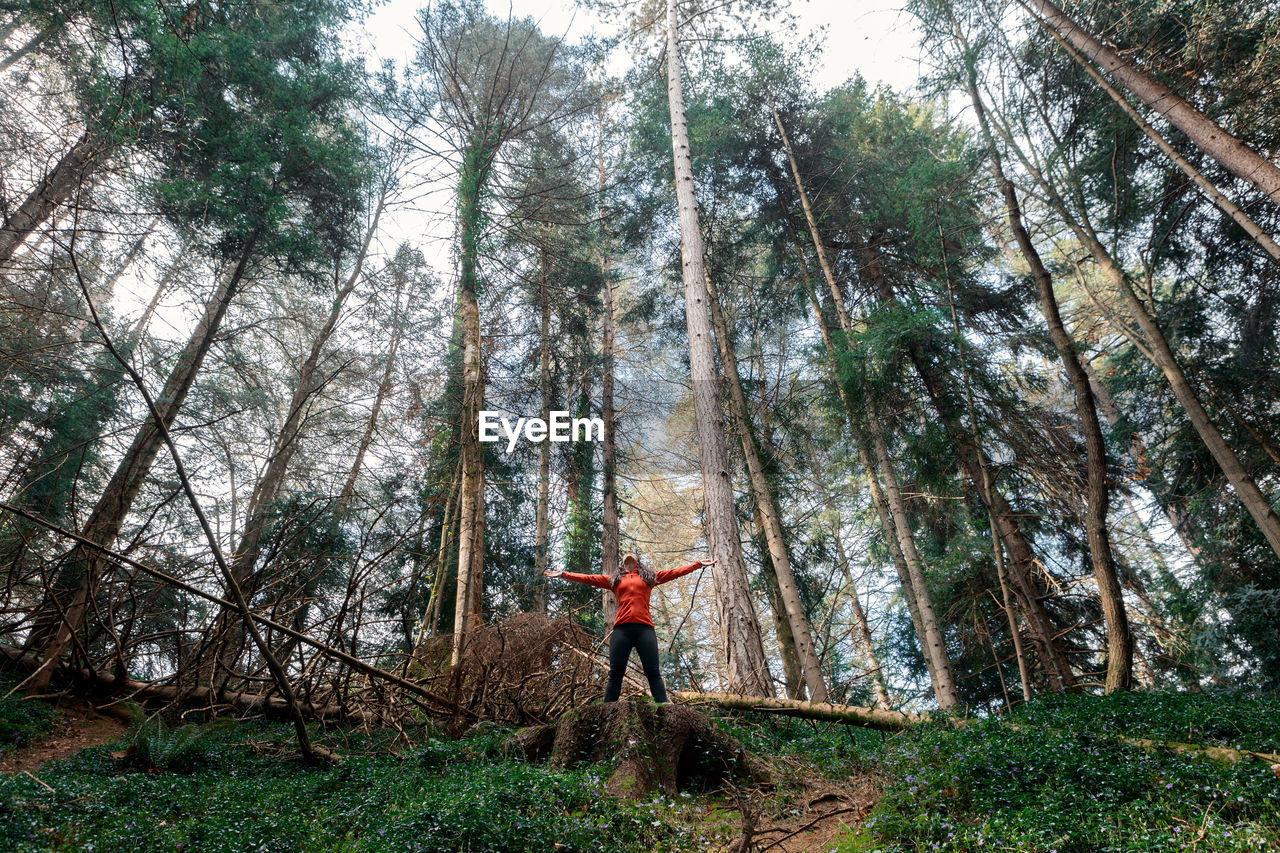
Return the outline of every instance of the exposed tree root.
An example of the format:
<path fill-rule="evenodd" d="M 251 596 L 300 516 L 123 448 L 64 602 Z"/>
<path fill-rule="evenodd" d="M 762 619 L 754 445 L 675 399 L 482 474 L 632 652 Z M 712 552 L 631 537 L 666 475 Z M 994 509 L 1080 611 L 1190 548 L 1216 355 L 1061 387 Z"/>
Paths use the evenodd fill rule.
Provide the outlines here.
<path fill-rule="evenodd" d="M 556 723 L 527 728 L 515 734 L 515 744 L 530 760 L 550 762 L 556 768 L 564 769 L 601 761 L 617 761 L 606 785 L 616 796 L 637 800 L 657 790 L 672 795 L 682 791 L 707 791 L 731 781 L 763 786 L 770 782 L 770 774 L 763 762 L 747 753 L 735 739 L 718 730 L 706 716 L 692 709 L 671 705 L 655 705 L 643 698 L 618 702 L 587 705 L 564 714 Z"/>

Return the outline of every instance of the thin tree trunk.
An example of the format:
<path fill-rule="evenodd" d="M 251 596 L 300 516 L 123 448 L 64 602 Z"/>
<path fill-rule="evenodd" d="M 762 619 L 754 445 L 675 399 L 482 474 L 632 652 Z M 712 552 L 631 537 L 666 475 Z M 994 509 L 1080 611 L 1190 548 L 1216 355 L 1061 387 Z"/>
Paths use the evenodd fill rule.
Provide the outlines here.
<path fill-rule="evenodd" d="M 766 591 L 773 619 L 779 655 L 782 664 L 784 689 L 787 697 L 793 699 L 804 699 L 805 683 L 801 664 L 796 652 L 795 639 L 782 600 L 775 573 L 769 565 L 769 551 L 766 543 L 759 541 L 758 545 L 760 552 L 766 584 Z M 763 521 L 757 508 L 755 512 L 757 530 L 763 530 Z M 759 540 L 764 538 L 761 531 Z"/>
<path fill-rule="evenodd" d="M 691 379 L 705 498 L 707 538 L 717 562 L 712 568 L 716 586 L 729 689 L 741 693 L 770 697 L 774 693 L 766 662 L 760 628 L 743 563 L 711 333 L 704 270 L 705 265 L 682 88 L 676 0 L 667 0 L 667 67 L 669 107 L 672 130 L 673 160 L 681 229 L 682 272 L 689 343 Z"/>
<path fill-rule="evenodd" d="M 45 661 L 27 684 L 34 693 L 45 687 L 64 650 L 84 626 L 92 598 L 110 565 L 98 549 L 76 545 L 67 556 L 57 580 L 38 613 L 27 646 Z M 220 280 L 205 307 L 205 312 L 179 356 L 157 401 L 159 416 L 165 429 L 172 425 L 200 369 L 229 306 L 245 276 L 257 237 L 256 232 L 248 239 L 235 268 Z M 139 429 L 81 532 L 83 538 L 104 548 L 113 548 L 127 515 L 163 444 L 163 433 L 149 419 Z"/>
<path fill-rule="evenodd" d="M 437 552 L 437 565 L 433 580 L 432 589 L 424 617 L 423 623 L 419 630 L 414 648 L 421 646 L 425 636 L 436 636 L 440 629 L 440 619 L 444 597 L 443 592 L 447 566 L 447 553 L 450 535 L 457 521 L 456 515 L 451 515 L 457 508 L 460 486 L 461 459 L 459 459 L 452 478 L 447 485 L 448 490 L 441 525 L 441 532 Z"/>
<path fill-rule="evenodd" d="M 924 633 L 926 658 L 933 681 L 934 694 L 941 710 L 950 710 L 960 704 L 942 630 L 938 623 L 907 513 L 892 460 L 889 455 L 883 428 L 873 410 L 868 416 L 871 438 L 885 486 L 890 510 L 897 530 L 915 595 Z"/>
<path fill-rule="evenodd" d="M 748 408 L 742 386 L 738 362 L 718 292 L 710 276 L 706 273 L 707 300 L 729 392 L 731 417 L 741 441 L 751 491 L 768 550 L 770 566 L 775 577 L 783 610 L 810 699 L 817 702 L 827 702 L 828 693 L 806 613 L 792 569 L 776 496 L 766 474 L 750 419 Z"/>
<path fill-rule="evenodd" d="M 1125 61 L 1120 55 L 1078 24 L 1049 0 L 1024 0 L 1023 5 L 1035 10 L 1043 24 L 1055 31 L 1120 84 L 1185 134 L 1190 141 L 1238 177 L 1252 184 L 1264 193 L 1274 205 L 1280 206 L 1280 168 L 1262 156 L 1149 74 Z"/>
<path fill-rule="evenodd" d="M 23 244 L 76 190 L 96 169 L 105 155 L 107 144 L 92 131 L 86 131 L 73 146 L 31 191 L 21 205 L 0 226 L 0 268 L 6 266 Z"/>
<path fill-rule="evenodd" d="M 135 239 L 111 273 L 100 286 L 96 288 L 92 294 L 94 311 L 100 312 L 113 300 L 116 287 L 123 276 L 133 265 L 141 254 L 147 240 L 153 232 L 160 218 L 155 216 L 150 222 L 144 232 Z M 87 317 L 78 323 L 71 335 L 77 338 L 92 327 L 92 320 Z M 164 289 L 165 284 L 162 280 L 162 286 L 158 288 L 157 294 Z"/>
<path fill-rule="evenodd" d="M 458 564 L 452 661 L 455 666 L 464 654 L 467 635 L 480 624 L 479 600 L 483 586 L 483 534 L 484 488 L 483 454 L 478 439 L 478 418 L 484 404 L 484 388 L 479 307 L 477 293 L 478 230 L 480 226 L 478 181 L 463 178 L 461 200 L 461 239 L 462 245 L 458 313 L 462 336 L 462 383 L 463 399 L 458 427 L 460 436 L 462 467 L 459 508 Z"/>
<path fill-rule="evenodd" d="M 598 117 L 598 137 L 599 141 L 597 169 L 598 216 L 600 224 L 600 265 L 602 277 L 601 380 L 601 413 L 604 429 L 601 445 L 602 462 L 602 573 L 612 577 L 620 559 L 619 522 L 616 475 L 617 471 L 615 387 L 615 318 L 605 202 L 606 176 L 604 154 L 604 108 L 602 104 Z M 608 634 L 616 617 L 617 602 L 612 590 L 601 590 L 604 631 Z"/>
<path fill-rule="evenodd" d="M 545 614 L 547 610 L 546 583 L 543 574 L 548 566 L 548 530 L 551 442 L 545 440 L 539 444 L 539 468 L 535 528 L 535 575 L 534 610 Z M 551 397 L 550 352 L 550 305 L 547 284 L 547 255 L 545 247 L 539 250 L 539 299 L 540 307 L 539 352 L 540 417 L 544 423 L 549 421 Z"/>
<path fill-rule="evenodd" d="M 386 356 L 384 368 L 370 413 L 339 497 L 337 509 L 340 513 L 346 510 L 354 497 L 358 477 L 363 467 L 363 463 L 376 432 L 381 410 L 392 387 L 392 378 L 403 334 L 403 326 L 401 314 L 401 298 L 404 287 L 407 283 L 407 276 L 397 275 L 392 321 L 392 335 Z"/>
<path fill-rule="evenodd" d="M 158 284 L 143 312 L 134 323 L 129 332 L 129 339 L 133 348 L 141 344 L 149 324 L 161 300 L 168 292 L 179 272 L 185 266 L 187 255 L 187 250 L 185 246 L 175 259 L 170 263 Z"/>
<path fill-rule="evenodd" d="M 993 177 L 1003 196 L 1010 229 L 1038 287 L 1041 305 L 1053 344 L 1072 387 L 1079 423 L 1085 438 L 1087 483 L 1085 526 L 1094 577 L 1097 584 L 1107 635 L 1106 692 L 1129 689 L 1132 680 L 1133 642 L 1112 552 L 1107 523 L 1110 498 L 1108 483 L 1108 455 L 1094 399 L 1077 345 L 1063 323 L 1052 280 L 1025 226 L 1015 185 L 1005 176 L 1001 156 L 987 120 L 985 106 L 979 94 L 976 78 L 970 67 L 967 83 L 977 119 L 988 147 Z M 952 305 L 953 320 L 959 325 Z"/>

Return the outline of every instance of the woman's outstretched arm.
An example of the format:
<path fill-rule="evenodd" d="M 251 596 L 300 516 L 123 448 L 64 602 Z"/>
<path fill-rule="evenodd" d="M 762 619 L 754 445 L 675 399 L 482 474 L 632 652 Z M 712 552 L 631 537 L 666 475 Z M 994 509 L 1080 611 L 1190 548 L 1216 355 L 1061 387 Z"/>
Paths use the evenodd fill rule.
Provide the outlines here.
<path fill-rule="evenodd" d="M 715 559 L 706 559 L 691 563 L 687 565 L 675 568 L 661 570 L 655 573 L 657 584 L 662 584 L 688 574 L 700 568 L 711 565 L 717 562 Z"/>
<path fill-rule="evenodd" d="M 581 583 L 606 589 L 610 589 L 611 585 L 607 576 L 602 574 L 585 574 L 549 569 L 544 574 L 551 578 L 560 577 L 574 582 Z"/>

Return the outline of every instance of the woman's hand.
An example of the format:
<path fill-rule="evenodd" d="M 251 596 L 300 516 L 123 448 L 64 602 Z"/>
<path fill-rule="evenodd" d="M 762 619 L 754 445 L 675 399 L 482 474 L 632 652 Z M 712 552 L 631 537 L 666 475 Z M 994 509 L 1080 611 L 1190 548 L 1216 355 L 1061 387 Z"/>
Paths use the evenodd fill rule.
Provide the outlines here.
<path fill-rule="evenodd" d="M 550 568 L 544 571 L 544 575 L 549 578 L 557 578 L 561 577 L 564 573 L 564 571 L 560 569 L 550 569 Z"/>
<path fill-rule="evenodd" d="M 718 559 L 704 559 L 699 561 L 703 567 L 707 567 L 718 563 Z"/>

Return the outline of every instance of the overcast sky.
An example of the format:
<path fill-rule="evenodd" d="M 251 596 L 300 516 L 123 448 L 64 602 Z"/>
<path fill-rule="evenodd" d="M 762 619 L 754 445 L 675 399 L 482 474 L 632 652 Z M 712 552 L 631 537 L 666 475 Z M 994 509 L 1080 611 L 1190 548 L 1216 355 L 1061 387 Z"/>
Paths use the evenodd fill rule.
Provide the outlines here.
<path fill-rule="evenodd" d="M 899 90 L 914 85 L 918 71 L 918 49 L 911 17 L 899 9 L 899 0 L 796 0 L 788 4 L 801 33 L 825 36 L 825 60 L 814 82 L 819 89 L 837 86 L 858 71 L 869 81 L 886 83 Z M 567 35 L 573 41 L 592 32 L 598 24 L 592 15 L 568 0 L 485 0 L 495 14 L 506 15 L 509 10 L 517 16 L 529 16 L 540 22 L 543 32 Z M 410 55 L 415 14 L 424 0 L 387 0 L 366 23 L 370 43 L 367 48 L 384 58 L 401 61 Z"/>

